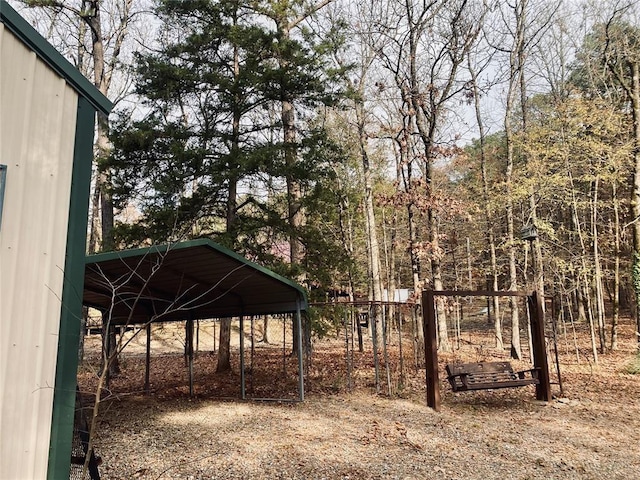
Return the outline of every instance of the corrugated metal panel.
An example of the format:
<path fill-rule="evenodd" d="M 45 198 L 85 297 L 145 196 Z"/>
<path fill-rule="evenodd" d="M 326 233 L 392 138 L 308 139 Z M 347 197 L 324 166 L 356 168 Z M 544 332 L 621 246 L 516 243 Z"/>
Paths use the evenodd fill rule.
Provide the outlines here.
<path fill-rule="evenodd" d="M 231 316 L 267 314 L 295 312 L 299 308 L 305 309 L 307 305 L 305 294 L 301 287 L 269 270 L 246 259 L 207 239 L 200 239 L 169 245 L 99 254 L 87 257 L 83 298 L 85 305 L 110 311 L 113 323 L 145 323 L 150 320 L 157 321 L 216 318 Z"/>
<path fill-rule="evenodd" d="M 3 221 L 0 233 L 0 398 L 0 478 L 46 478 L 59 326 L 73 155 L 78 97 L 74 90 L 18 40 L 4 25 L 0 24 L 0 162 L 7 166 Z"/>

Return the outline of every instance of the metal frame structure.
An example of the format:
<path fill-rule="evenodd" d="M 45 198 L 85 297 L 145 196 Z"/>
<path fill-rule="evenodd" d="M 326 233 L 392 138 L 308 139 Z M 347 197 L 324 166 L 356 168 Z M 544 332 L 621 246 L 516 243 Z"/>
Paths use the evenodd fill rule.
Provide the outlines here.
<path fill-rule="evenodd" d="M 304 367 L 302 331 L 302 309 L 300 303 L 294 312 L 289 312 L 295 315 L 294 319 L 296 326 L 294 330 L 296 335 L 293 340 L 296 345 L 298 369 L 298 399 L 295 401 L 304 402 Z M 241 387 L 241 399 L 247 400 L 246 383 L 245 341 L 244 335 L 240 334 L 240 365 Z M 260 401 L 270 401 L 287 402 L 292 400 L 285 398 L 251 398 L 251 400 Z M 244 325 L 245 317 L 240 315 L 240 332 L 244 332 Z M 252 364 L 251 369 L 254 369 Z"/>
<path fill-rule="evenodd" d="M 299 402 L 304 400 L 304 383 L 302 329 L 302 312 L 308 305 L 305 291 L 297 284 L 207 239 L 199 239 L 173 244 L 92 255 L 87 257 L 83 297 L 84 305 L 109 313 L 109 325 L 147 325 L 147 365 L 145 375 L 145 390 L 149 384 L 150 323 L 187 321 L 187 355 L 189 363 L 190 391 L 192 391 L 193 357 L 193 321 L 229 317 L 239 318 L 242 331 L 245 316 L 286 313 L 295 315 L 296 347 L 299 368 L 298 387 Z M 240 335 L 241 378 L 241 397 L 246 400 L 244 369 L 244 336 Z"/>
<path fill-rule="evenodd" d="M 538 369 L 539 383 L 536 387 L 536 399 L 542 401 L 551 401 L 552 398 L 544 329 L 544 310 L 541 296 L 536 292 L 529 293 L 516 291 L 503 291 L 499 292 L 487 291 L 441 291 L 425 290 L 422 295 L 423 315 L 423 327 L 425 347 L 425 368 L 427 395 L 427 405 L 437 411 L 440 410 L 441 402 L 437 347 L 437 334 L 435 296 L 462 297 L 491 297 L 498 296 L 502 297 L 513 296 L 526 298 L 531 318 L 531 328 L 533 351 L 534 368 Z"/>

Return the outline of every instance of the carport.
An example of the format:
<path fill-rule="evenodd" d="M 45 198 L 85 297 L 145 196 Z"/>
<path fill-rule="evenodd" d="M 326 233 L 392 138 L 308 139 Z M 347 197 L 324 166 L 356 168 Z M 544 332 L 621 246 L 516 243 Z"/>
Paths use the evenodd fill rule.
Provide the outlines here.
<path fill-rule="evenodd" d="M 239 318 L 242 332 L 244 317 L 252 315 L 293 314 L 294 318 L 295 347 L 298 363 L 298 393 L 300 402 L 304 400 L 302 329 L 302 313 L 307 307 L 306 293 L 299 285 L 207 239 L 199 239 L 179 243 L 91 255 L 86 258 L 83 304 L 101 311 L 112 325 L 149 325 L 154 322 L 192 321 L 232 317 Z M 240 361 L 242 398 L 245 399 L 244 356 L 244 336 L 240 334 Z"/>

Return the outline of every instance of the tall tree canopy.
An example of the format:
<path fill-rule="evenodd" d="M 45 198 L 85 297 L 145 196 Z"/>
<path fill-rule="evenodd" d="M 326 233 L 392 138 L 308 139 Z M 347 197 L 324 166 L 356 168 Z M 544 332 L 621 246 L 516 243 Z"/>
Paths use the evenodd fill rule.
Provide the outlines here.
<path fill-rule="evenodd" d="M 121 240 L 128 245 L 142 241 L 163 241 L 205 235 L 273 263 L 282 244 L 293 241 L 316 245 L 326 238 L 313 228 L 290 224 L 291 212 L 282 206 L 292 203 L 285 185 L 294 180 L 299 187 L 298 210 L 318 206 L 319 190 L 334 173 L 331 165 L 343 161 L 344 155 L 323 131 L 322 123 L 314 120 L 320 106 L 335 102 L 338 94 L 336 71 L 327 67 L 327 54 L 339 44 L 333 34 L 321 42 L 305 28 L 296 37 L 290 32 L 284 37 L 279 24 L 281 11 L 289 3 L 197 0 L 160 2 L 158 13 L 162 21 L 157 52 L 138 55 L 136 65 L 136 91 L 145 107 L 144 119 L 120 122 L 112 137 L 116 148 L 112 160 L 112 169 L 116 172 L 114 193 L 120 207 L 133 204 L 141 215 L 135 222 L 120 225 Z M 296 138 L 287 138 L 281 112 L 283 100 L 292 102 L 300 118 L 295 124 Z M 310 268 L 301 256 L 296 263 L 295 270 Z"/>

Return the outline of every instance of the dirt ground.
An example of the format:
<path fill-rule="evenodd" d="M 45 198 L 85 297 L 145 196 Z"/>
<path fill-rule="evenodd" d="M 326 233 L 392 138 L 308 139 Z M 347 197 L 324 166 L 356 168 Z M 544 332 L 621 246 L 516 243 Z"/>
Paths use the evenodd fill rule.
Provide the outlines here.
<path fill-rule="evenodd" d="M 442 409 L 438 413 L 425 406 L 424 369 L 413 368 L 411 351 L 405 344 L 401 377 L 397 347 L 390 352 L 392 395 L 386 392 L 386 371 L 382 368 L 380 393 L 376 393 L 371 352 L 346 354 L 344 342 L 337 338 L 317 342 L 309 371 L 306 397 L 304 403 L 240 401 L 237 357 L 230 374 L 215 374 L 215 354 L 203 346 L 194 363 L 194 397 L 190 397 L 184 359 L 180 352 L 180 332 L 172 331 L 152 344 L 151 394 L 144 395 L 144 339 L 136 338 L 123 354 L 122 373 L 115 379 L 101 407 L 95 448 L 103 460 L 100 470 L 102 479 L 496 479 L 640 479 L 640 375 L 625 374 L 637 351 L 631 322 L 622 328 L 620 347 L 616 352 L 599 356 L 597 366 L 588 357 L 588 347 L 581 347 L 578 358 L 569 340 L 561 348 L 562 394 L 554 383 L 555 400 L 547 403 L 535 401 L 534 387 L 454 394 L 442 383 Z M 279 353 L 280 347 L 261 346 L 246 361 L 257 366 L 247 380 L 248 396 L 295 398 L 297 391 L 295 360 Z M 80 377 L 82 391 L 90 392 L 95 385 L 96 337 L 87 339 L 87 358 Z M 348 369 L 346 360 L 352 358 L 353 370 Z"/>

